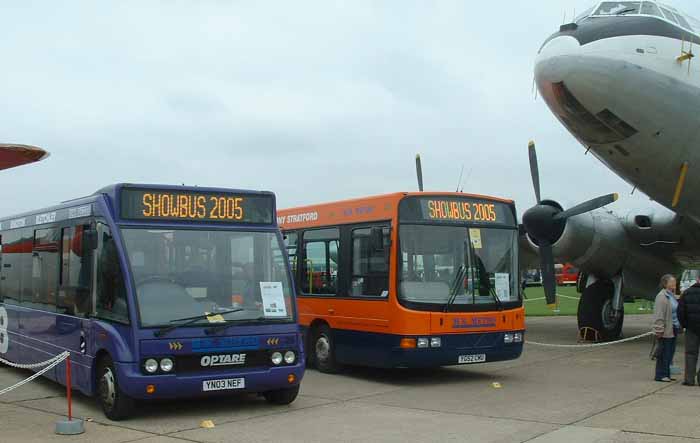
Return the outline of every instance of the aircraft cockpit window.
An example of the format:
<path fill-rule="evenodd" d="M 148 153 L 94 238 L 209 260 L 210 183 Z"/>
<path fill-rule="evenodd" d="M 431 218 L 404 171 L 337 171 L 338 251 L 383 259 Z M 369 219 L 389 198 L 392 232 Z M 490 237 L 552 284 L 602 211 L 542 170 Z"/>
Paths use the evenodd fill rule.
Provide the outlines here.
<path fill-rule="evenodd" d="M 700 31 L 700 21 L 692 17 L 688 16 L 686 16 L 686 18 L 689 22 L 692 30 Z"/>
<path fill-rule="evenodd" d="M 591 14 L 595 8 L 594 6 L 589 8 L 575 18 L 574 23 L 578 23 L 584 19 L 591 15 Z"/>
<path fill-rule="evenodd" d="M 661 8 L 665 17 L 665 18 L 674 23 L 679 24 L 677 19 L 676 18 L 674 13 L 667 9 L 663 7 Z"/>
<path fill-rule="evenodd" d="M 599 7 L 595 14 L 601 16 L 612 16 L 621 15 L 640 14 L 641 1 L 610 1 L 608 2 L 603 2 Z"/>
<path fill-rule="evenodd" d="M 644 1 L 642 4 L 640 13 L 646 15 L 654 16 L 663 18 L 661 11 L 657 5 L 653 3 L 648 1 Z"/>
<path fill-rule="evenodd" d="M 681 14 L 676 13 L 674 14 L 679 24 L 683 27 L 687 29 L 692 29 L 692 28 L 688 22 Z"/>

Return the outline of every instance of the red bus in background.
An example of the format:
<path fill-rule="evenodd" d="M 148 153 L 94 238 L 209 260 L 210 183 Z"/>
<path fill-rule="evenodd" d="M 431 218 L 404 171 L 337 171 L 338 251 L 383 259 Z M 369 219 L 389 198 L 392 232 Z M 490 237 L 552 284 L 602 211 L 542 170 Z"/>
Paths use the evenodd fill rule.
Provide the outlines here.
<path fill-rule="evenodd" d="M 559 264 L 555 265 L 555 276 L 557 285 L 559 286 L 576 285 L 578 280 L 579 274 L 579 269 L 569 263 L 564 264 Z"/>

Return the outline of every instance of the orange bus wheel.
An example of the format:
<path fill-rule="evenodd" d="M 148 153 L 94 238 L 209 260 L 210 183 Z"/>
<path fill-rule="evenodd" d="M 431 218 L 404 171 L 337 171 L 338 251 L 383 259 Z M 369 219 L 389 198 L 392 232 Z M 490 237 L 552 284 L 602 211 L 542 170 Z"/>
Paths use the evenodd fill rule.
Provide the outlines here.
<path fill-rule="evenodd" d="M 333 334 L 331 329 L 326 323 L 318 326 L 314 329 L 312 346 L 310 350 L 313 354 L 313 358 L 316 368 L 323 373 L 337 373 L 340 369 L 335 357 L 335 348 Z"/>

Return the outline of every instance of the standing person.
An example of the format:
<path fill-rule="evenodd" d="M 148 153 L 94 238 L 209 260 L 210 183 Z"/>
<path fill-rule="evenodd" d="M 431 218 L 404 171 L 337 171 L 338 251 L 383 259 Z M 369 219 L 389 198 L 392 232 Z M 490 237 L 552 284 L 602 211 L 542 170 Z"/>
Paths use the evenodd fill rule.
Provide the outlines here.
<path fill-rule="evenodd" d="M 682 384 L 688 386 L 692 386 L 696 384 L 696 379 L 700 385 L 700 373 L 697 369 L 698 355 L 700 347 L 700 277 L 696 277 L 696 283 L 685 291 L 679 302 L 678 313 L 680 323 L 682 327 L 686 329 L 685 356 L 685 378 Z"/>
<path fill-rule="evenodd" d="M 653 320 L 653 329 L 658 339 L 659 345 L 661 350 L 660 355 L 656 360 L 656 369 L 655 380 L 661 382 L 668 382 L 675 381 L 671 376 L 670 368 L 676 345 L 676 339 L 681 327 L 678 317 L 678 302 L 675 297 L 676 281 L 675 277 L 669 274 L 665 274 L 661 279 L 661 290 L 657 295 L 655 300 Z"/>

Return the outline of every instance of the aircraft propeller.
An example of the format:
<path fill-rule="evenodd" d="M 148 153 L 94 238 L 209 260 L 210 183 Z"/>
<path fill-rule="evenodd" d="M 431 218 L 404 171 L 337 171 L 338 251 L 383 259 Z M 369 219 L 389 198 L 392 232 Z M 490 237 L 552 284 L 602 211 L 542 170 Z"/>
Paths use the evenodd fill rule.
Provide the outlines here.
<path fill-rule="evenodd" d="M 565 210 L 556 202 L 549 200 L 542 200 L 541 196 L 539 172 L 535 143 L 530 140 L 528 148 L 530 168 L 537 204 L 526 211 L 523 215 L 522 223 L 525 230 L 532 240 L 538 245 L 543 285 L 548 306 L 554 305 L 556 301 L 555 265 L 553 251 L 553 246 L 563 233 L 567 219 L 602 207 L 617 200 L 618 194 L 610 194 L 595 198 Z"/>

